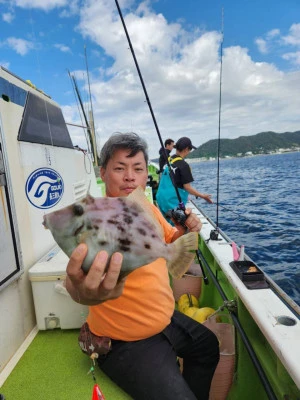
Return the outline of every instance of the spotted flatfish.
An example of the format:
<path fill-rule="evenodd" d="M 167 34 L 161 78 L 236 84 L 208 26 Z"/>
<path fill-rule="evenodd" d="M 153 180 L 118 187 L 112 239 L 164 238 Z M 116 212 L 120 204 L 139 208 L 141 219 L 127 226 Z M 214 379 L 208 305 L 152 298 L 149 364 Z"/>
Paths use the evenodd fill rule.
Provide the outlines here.
<path fill-rule="evenodd" d="M 127 197 L 107 197 L 95 198 L 88 194 L 84 199 L 62 209 L 44 215 L 44 226 L 50 230 L 55 240 L 68 257 L 79 243 L 86 243 L 88 247 L 88 252 L 82 267 L 84 271 L 88 271 L 97 253 L 101 250 L 107 251 L 110 257 L 115 252 L 122 252 L 123 260 L 120 278 L 126 276 L 137 268 L 148 264 L 161 257 L 165 259 L 170 273 L 175 278 L 181 277 L 187 270 L 194 260 L 194 251 L 198 246 L 198 233 L 192 232 L 185 234 L 169 245 L 165 243 L 163 230 L 154 213 L 153 207 L 147 199 L 142 188 L 138 187 Z"/>

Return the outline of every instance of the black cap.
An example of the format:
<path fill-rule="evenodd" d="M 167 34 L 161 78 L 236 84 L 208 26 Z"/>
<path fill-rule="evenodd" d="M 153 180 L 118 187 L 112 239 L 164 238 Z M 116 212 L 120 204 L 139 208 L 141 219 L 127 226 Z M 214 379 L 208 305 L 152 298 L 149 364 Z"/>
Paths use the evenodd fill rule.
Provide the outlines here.
<path fill-rule="evenodd" d="M 196 147 L 192 144 L 191 140 L 187 137 L 181 137 L 176 143 L 175 148 L 179 150 L 180 151 L 184 150 L 186 148 L 192 149 L 196 149 Z"/>

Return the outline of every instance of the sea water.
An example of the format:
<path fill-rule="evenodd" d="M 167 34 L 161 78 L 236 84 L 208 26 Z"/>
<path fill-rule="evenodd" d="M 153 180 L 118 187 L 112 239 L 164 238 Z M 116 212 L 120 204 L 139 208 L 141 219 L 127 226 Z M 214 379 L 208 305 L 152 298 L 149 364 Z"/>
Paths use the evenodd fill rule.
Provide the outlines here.
<path fill-rule="evenodd" d="M 300 152 L 265 155 L 220 160 L 219 177 L 219 204 L 217 208 L 217 161 L 190 163 L 194 179 L 194 185 L 199 192 L 212 194 L 215 204 L 209 204 L 201 199 L 194 200 L 214 222 L 218 221 L 219 226 L 238 246 L 245 245 L 245 251 L 248 256 L 282 288 L 296 303 L 300 305 L 300 166 Z M 192 195 L 191 199 L 195 199 Z"/>

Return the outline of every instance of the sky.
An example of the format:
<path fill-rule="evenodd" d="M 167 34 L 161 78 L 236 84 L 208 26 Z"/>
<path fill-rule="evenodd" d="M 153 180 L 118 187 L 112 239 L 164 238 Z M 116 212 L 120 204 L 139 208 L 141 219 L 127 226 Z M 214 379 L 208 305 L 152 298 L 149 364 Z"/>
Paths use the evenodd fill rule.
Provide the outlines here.
<path fill-rule="evenodd" d="M 267 131 L 283 132 L 300 130 L 300 0 L 209 0 L 150 0 L 146 1 L 118 0 L 122 12 L 162 140 L 169 138 L 176 140 L 187 135 L 197 147 L 211 139 L 217 139 L 220 131 L 220 137 L 231 139 Z M 146 139 L 149 147 L 150 158 L 158 157 L 160 142 L 118 12 L 115 0 L 0 0 L 1 35 L 0 40 L 0 64 L 24 80 L 28 80 L 49 95 L 61 106 L 67 123 L 82 124 L 74 91 L 69 72 L 74 76 L 86 107 L 93 110 L 97 142 L 99 149 L 112 133 L 134 131 Z M 68 126 L 74 143 L 83 148 L 87 148 L 83 129 Z"/>

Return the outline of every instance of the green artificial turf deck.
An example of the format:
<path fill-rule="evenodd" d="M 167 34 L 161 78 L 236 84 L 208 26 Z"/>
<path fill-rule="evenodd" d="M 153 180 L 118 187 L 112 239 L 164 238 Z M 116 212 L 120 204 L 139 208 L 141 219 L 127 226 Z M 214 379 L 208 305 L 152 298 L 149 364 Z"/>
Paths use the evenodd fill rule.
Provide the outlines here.
<path fill-rule="evenodd" d="M 91 400 L 94 383 L 92 375 L 87 373 L 91 367 L 91 362 L 88 356 L 81 352 L 77 341 L 79 330 L 57 330 L 51 331 L 40 331 L 22 357 L 13 371 L 0 389 L 0 393 L 4 395 L 6 400 Z M 131 398 L 112 382 L 96 366 L 95 371 L 96 381 L 103 393 L 106 400 L 130 400 Z"/>

